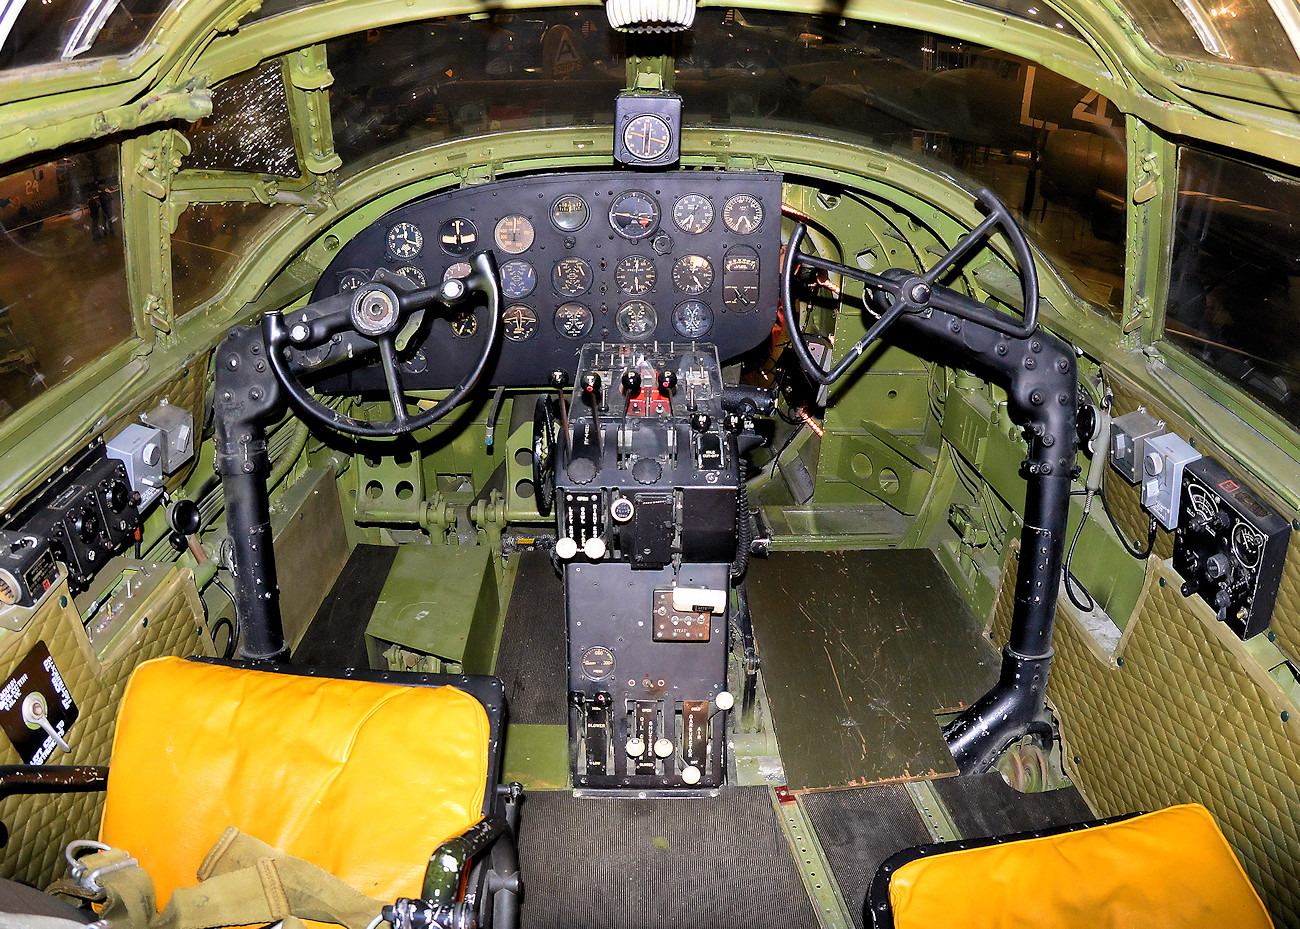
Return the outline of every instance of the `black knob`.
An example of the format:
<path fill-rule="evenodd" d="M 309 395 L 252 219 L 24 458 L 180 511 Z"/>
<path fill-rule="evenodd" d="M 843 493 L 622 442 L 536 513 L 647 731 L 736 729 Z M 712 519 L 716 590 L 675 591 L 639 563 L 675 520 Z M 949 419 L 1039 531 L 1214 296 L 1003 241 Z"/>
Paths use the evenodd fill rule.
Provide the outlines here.
<path fill-rule="evenodd" d="M 701 412 L 697 412 L 691 416 L 690 422 L 693 429 L 698 432 L 704 432 L 708 430 L 712 424 L 710 415 Z"/>
<path fill-rule="evenodd" d="M 599 404 L 602 383 L 600 375 L 594 372 L 583 375 L 581 383 L 583 392 L 590 400 L 594 404 Z"/>
<path fill-rule="evenodd" d="M 113 483 L 108 493 L 109 505 L 114 513 L 121 513 L 131 503 L 131 492 L 129 487 L 124 481 L 118 480 Z"/>
<path fill-rule="evenodd" d="M 177 531 L 172 531 L 168 536 L 169 543 L 173 549 L 179 553 L 187 550 L 188 544 L 186 537 Z"/>
<path fill-rule="evenodd" d="M 1218 580 L 1223 578 L 1227 575 L 1230 564 L 1228 557 L 1223 553 L 1216 553 L 1207 560 L 1205 566 L 1205 572 L 1208 577 L 1213 580 Z"/>
<path fill-rule="evenodd" d="M 562 369 L 555 369 L 550 374 L 548 378 L 548 383 L 553 389 L 562 390 L 568 386 L 569 382 L 569 376 L 567 372 Z"/>
<path fill-rule="evenodd" d="M 74 518 L 74 527 L 80 540 L 88 545 L 95 541 L 100 531 L 100 521 L 93 509 L 87 508 Z"/>
<path fill-rule="evenodd" d="M 724 425 L 727 430 L 734 433 L 740 431 L 745 425 L 744 419 L 740 414 L 734 413 L 727 413 L 724 418 Z"/>
<path fill-rule="evenodd" d="M 641 394 L 642 384 L 640 372 L 634 369 L 628 369 L 623 374 L 621 378 L 620 384 L 622 392 L 626 395 L 629 400 L 634 399 Z"/>
<path fill-rule="evenodd" d="M 199 531 L 201 524 L 201 518 L 198 506 L 192 501 L 182 499 L 173 504 L 167 514 L 167 520 L 170 527 L 183 535 L 190 535 Z"/>
<path fill-rule="evenodd" d="M 677 374 L 673 371 L 665 371 L 659 373 L 657 381 L 660 393 L 666 396 L 670 396 L 674 393 L 677 386 L 678 380 Z"/>

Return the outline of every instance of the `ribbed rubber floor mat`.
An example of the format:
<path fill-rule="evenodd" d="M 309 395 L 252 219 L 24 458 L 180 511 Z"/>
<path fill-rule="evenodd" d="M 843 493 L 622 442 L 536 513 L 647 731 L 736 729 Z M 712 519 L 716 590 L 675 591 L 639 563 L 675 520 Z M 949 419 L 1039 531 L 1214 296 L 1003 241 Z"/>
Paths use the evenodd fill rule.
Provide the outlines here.
<path fill-rule="evenodd" d="M 292 656 L 291 663 L 296 666 L 339 669 L 368 667 L 365 630 L 391 568 L 398 549 L 394 547 L 360 544 L 354 548 L 328 595 L 322 602 Z"/>
<path fill-rule="evenodd" d="M 494 673 L 505 685 L 510 723 L 521 724 L 567 725 L 567 652 L 563 584 L 555 574 L 548 553 L 534 551 L 521 553 Z"/>
<path fill-rule="evenodd" d="M 631 929 L 708 927 L 712 929 L 814 929 L 818 925 L 766 787 L 729 789 L 718 799 L 633 800 L 576 798 L 565 792 L 529 793 L 521 812 L 520 853 L 526 890 L 521 910 L 522 929 Z"/>
<path fill-rule="evenodd" d="M 862 928 L 864 903 L 869 884 L 880 864 L 891 855 L 904 849 L 933 841 L 904 786 L 896 784 L 807 794 L 801 798 L 838 886 L 857 927 Z"/>
<path fill-rule="evenodd" d="M 1096 819 L 1074 785 L 1046 792 L 1023 794 L 1011 788 L 997 772 L 987 774 L 935 780 L 933 785 L 964 838 L 977 838 L 1019 832 L 1042 830 Z"/>

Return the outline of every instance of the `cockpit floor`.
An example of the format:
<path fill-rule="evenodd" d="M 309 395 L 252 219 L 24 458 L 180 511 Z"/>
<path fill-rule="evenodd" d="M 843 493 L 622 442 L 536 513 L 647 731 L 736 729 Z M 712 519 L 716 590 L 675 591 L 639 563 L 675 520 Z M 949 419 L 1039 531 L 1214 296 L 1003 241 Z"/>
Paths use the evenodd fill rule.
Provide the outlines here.
<path fill-rule="evenodd" d="M 999 666 L 998 654 L 981 632 L 979 623 L 932 552 L 922 549 L 830 552 L 784 551 L 751 563 L 746 582 L 763 675 L 788 784 L 792 790 L 838 788 L 895 780 L 956 774 L 956 768 L 934 713 L 968 705 L 993 686 Z"/>
<path fill-rule="evenodd" d="M 520 556 L 494 672 L 504 683 L 511 724 L 568 726 L 567 650 L 563 583 L 554 570 L 549 555 L 541 551 L 522 551 Z"/>
<path fill-rule="evenodd" d="M 681 800 L 597 799 L 574 798 L 569 792 L 547 791 L 528 793 L 521 812 L 520 857 L 528 865 L 521 923 L 523 929 L 643 929 L 650 927 L 703 927 L 730 929 L 779 926 L 789 929 L 815 929 L 818 923 L 766 787 L 728 788 L 717 797 Z"/>

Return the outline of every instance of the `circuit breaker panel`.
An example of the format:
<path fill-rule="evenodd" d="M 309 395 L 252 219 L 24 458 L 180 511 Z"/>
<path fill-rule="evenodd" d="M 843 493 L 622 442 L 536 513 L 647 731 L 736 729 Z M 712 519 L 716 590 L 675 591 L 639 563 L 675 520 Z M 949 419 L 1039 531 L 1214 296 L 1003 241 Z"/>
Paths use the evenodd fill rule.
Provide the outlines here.
<path fill-rule="evenodd" d="M 557 556 L 564 566 L 569 661 L 570 747 L 574 787 L 579 790 L 694 790 L 719 786 L 725 774 L 724 720 L 732 701 L 726 685 L 730 567 L 736 557 L 739 468 L 733 425 L 723 409 L 721 371 L 713 345 L 693 344 L 592 344 L 584 347 L 568 412 L 567 447 L 560 448 L 556 472 Z"/>

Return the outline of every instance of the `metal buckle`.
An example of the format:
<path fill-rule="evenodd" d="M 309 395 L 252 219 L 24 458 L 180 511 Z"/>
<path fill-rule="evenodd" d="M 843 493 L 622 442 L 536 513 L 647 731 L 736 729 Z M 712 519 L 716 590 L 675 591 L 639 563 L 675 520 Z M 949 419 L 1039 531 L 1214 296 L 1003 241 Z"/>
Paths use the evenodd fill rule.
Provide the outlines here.
<path fill-rule="evenodd" d="M 85 892 L 98 896 L 106 893 L 105 889 L 98 879 L 103 875 L 129 867 L 138 866 L 138 861 L 133 857 L 128 857 L 121 861 L 111 863 L 92 870 L 87 868 L 78 858 L 86 850 L 101 852 L 114 851 L 113 847 L 97 841 L 77 839 L 70 842 L 65 850 L 65 858 L 68 862 L 71 879 Z"/>

